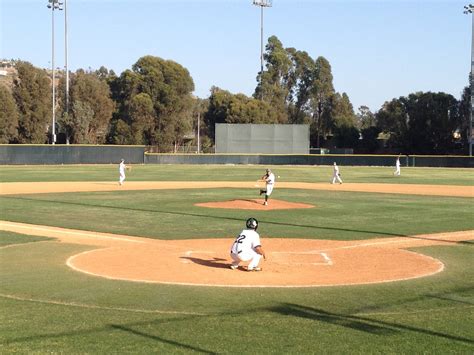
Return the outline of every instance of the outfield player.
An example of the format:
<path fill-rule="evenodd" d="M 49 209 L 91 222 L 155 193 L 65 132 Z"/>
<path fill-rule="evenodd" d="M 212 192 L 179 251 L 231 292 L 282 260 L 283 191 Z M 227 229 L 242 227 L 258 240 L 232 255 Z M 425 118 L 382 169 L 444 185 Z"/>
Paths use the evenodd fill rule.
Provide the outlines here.
<path fill-rule="evenodd" d="M 246 227 L 237 237 L 231 247 L 231 257 L 233 261 L 230 268 L 234 270 L 238 268 L 241 261 L 250 261 L 247 268 L 247 271 L 259 271 L 263 270 L 258 266 L 262 257 L 266 259 L 265 253 L 260 243 L 260 238 L 257 232 L 258 222 L 255 218 L 249 218 L 246 222 Z"/>
<path fill-rule="evenodd" d="M 119 185 L 123 185 L 124 179 L 125 181 L 125 171 L 127 167 L 124 162 L 124 159 L 121 159 L 121 161 L 119 165 Z"/>
<path fill-rule="evenodd" d="M 340 183 L 338 184 L 342 184 L 342 180 L 340 175 L 339 168 L 336 163 L 337 162 L 334 162 L 333 167 L 333 173 L 332 184 L 335 184 L 336 180 Z"/>
<path fill-rule="evenodd" d="M 262 176 L 261 180 L 265 180 L 266 186 L 265 190 L 260 190 L 260 195 L 265 194 L 265 200 L 263 204 L 266 206 L 267 204 L 268 206 L 268 198 L 271 194 L 272 193 L 275 182 L 275 176 L 271 171 L 270 169 L 266 169 L 266 175 Z"/>
<path fill-rule="evenodd" d="M 401 172 L 400 167 L 400 155 L 399 155 L 396 160 L 396 169 L 394 173 L 395 176 L 400 176 Z"/>

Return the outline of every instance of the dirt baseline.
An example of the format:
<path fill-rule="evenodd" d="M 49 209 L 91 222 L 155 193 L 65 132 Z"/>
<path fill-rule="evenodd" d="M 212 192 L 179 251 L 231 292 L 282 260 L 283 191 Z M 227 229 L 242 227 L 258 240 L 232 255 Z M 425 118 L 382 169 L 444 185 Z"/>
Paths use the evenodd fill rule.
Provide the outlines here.
<path fill-rule="evenodd" d="M 244 287 L 307 287 L 362 284 L 398 281 L 431 275 L 443 270 L 444 266 L 439 260 L 407 250 L 407 248 L 430 245 L 448 245 L 461 241 L 474 239 L 474 231 L 466 231 L 384 239 L 374 239 L 363 241 L 332 241 L 262 237 L 268 257 L 262 264 L 264 272 L 250 273 L 241 268 L 235 271 L 229 268 L 230 261 L 229 250 L 234 238 L 218 239 L 198 239 L 167 241 L 108 234 L 0 221 L 0 230 L 57 238 L 59 243 L 73 243 L 92 246 L 91 250 L 71 256 L 65 261 L 69 267 L 77 271 L 104 278 L 130 281 L 205 286 Z M 56 183 L 0 183 L 0 194 L 17 194 L 63 192 L 201 188 L 255 188 L 252 183 L 236 182 L 128 182 L 122 187 L 110 182 L 81 182 Z M 473 188 L 469 186 L 443 186 L 376 184 L 348 184 L 340 185 L 297 183 L 279 183 L 280 188 L 290 188 L 431 195 L 473 197 Z M 259 200 L 244 201 L 247 205 L 239 208 L 262 207 Z M 287 206 L 283 208 L 310 208 L 315 206 Z"/>

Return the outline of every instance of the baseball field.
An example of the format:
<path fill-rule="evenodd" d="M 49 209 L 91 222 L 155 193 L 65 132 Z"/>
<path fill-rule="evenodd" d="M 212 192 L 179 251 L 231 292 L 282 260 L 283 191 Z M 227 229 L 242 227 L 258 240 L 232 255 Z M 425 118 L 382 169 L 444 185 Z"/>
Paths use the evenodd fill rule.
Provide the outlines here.
<path fill-rule="evenodd" d="M 332 166 L 272 166 L 278 181 L 266 207 L 259 191 L 266 166 L 220 165 L 135 165 L 127 174 L 124 186 L 119 186 L 117 165 L 83 165 L 79 166 L 0 166 L 0 353 L 14 353 L 387 353 L 474 354 L 474 175 L 470 169 L 402 168 L 402 176 L 393 176 L 393 167 L 340 167 L 344 184 L 331 185 Z M 261 263 L 262 273 L 230 269 L 229 248 L 249 217 L 256 217 L 267 260 Z"/>

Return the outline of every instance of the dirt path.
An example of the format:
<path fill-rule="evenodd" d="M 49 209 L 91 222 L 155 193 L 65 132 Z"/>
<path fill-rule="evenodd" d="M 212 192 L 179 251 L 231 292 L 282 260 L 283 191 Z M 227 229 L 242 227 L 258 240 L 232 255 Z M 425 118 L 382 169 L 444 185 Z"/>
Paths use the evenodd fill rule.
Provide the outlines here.
<path fill-rule="evenodd" d="M 255 182 L 213 181 L 188 181 L 132 182 L 126 182 L 125 185 L 121 186 L 114 182 L 53 182 L 0 183 L 0 195 L 13 194 L 45 193 L 62 192 L 107 191 L 132 190 L 168 189 L 213 188 L 251 188 L 256 189 Z M 393 184 L 365 184 L 347 183 L 341 185 L 337 184 L 333 185 L 326 183 L 309 183 L 287 182 L 278 182 L 277 188 L 304 189 L 319 190 L 342 191 L 369 192 L 399 194 L 469 197 L 474 198 L 474 186 L 433 185 Z"/>
<path fill-rule="evenodd" d="M 230 260 L 228 252 L 234 238 L 216 239 L 197 239 L 166 241 L 126 236 L 0 221 L 0 230 L 57 238 L 59 243 L 73 243 L 91 246 L 91 250 L 70 257 L 65 261 L 69 267 L 77 271 L 104 278 L 130 281 L 208 286 L 243 287 L 309 287 L 377 283 L 404 280 L 431 275 L 443 270 L 444 266 L 440 261 L 405 249 L 429 245 L 450 245 L 457 242 L 474 239 L 474 231 L 466 231 L 384 239 L 374 239 L 362 241 L 331 241 L 296 239 L 265 239 L 264 243 L 269 259 L 263 263 L 264 272 L 248 273 L 244 269 L 234 270 L 229 269 Z M 108 182 L 75 182 L 61 183 L 0 183 L 0 194 L 17 194 L 63 192 L 201 188 L 255 188 L 255 183 L 237 182 L 128 182 L 123 186 Z M 473 187 L 463 186 L 400 185 L 380 184 L 348 184 L 340 185 L 279 182 L 279 188 L 293 188 L 449 196 L 474 197 Z M 258 200 L 236 201 L 241 204 L 240 208 L 262 208 Z M 272 200 L 273 208 L 278 208 L 278 203 L 282 203 L 283 208 L 311 208 L 311 205 L 294 206 L 283 201 Z M 207 205 L 213 208 L 223 208 L 223 206 Z"/>

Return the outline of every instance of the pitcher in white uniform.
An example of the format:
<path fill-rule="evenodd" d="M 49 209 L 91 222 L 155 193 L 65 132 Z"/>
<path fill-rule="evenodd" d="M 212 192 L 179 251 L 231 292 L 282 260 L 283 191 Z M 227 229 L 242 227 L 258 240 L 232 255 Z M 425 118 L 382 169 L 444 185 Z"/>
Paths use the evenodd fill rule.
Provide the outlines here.
<path fill-rule="evenodd" d="M 266 185 L 266 186 L 265 190 L 260 190 L 260 195 L 265 194 L 265 200 L 263 204 L 266 206 L 267 204 L 268 206 L 268 198 L 271 194 L 272 193 L 275 182 L 275 176 L 271 171 L 270 169 L 266 169 L 266 173 L 261 179 L 265 181 Z"/>
<path fill-rule="evenodd" d="M 240 262 L 250 261 L 247 268 L 247 271 L 259 271 L 263 270 L 258 266 L 262 257 L 266 259 L 265 253 L 261 245 L 259 235 L 256 231 L 258 227 L 258 221 L 254 218 L 249 218 L 246 222 L 246 227 L 237 237 L 231 247 L 231 257 L 233 261 L 230 268 L 234 270 L 238 268 Z"/>

